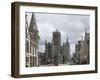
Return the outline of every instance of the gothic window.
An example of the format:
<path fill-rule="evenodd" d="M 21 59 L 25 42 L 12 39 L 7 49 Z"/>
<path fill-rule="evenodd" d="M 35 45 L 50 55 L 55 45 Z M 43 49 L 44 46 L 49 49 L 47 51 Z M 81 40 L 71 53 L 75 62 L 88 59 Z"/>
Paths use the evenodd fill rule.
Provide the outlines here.
<path fill-rule="evenodd" d="M 35 56 L 36 54 L 36 47 L 35 49 Z"/>
<path fill-rule="evenodd" d="M 27 28 L 25 28 L 26 37 L 27 39 Z"/>
<path fill-rule="evenodd" d="M 26 57 L 26 67 L 30 66 L 28 65 L 29 61 L 29 57 Z"/>
<path fill-rule="evenodd" d="M 35 49 L 35 56 L 36 54 L 36 47 Z"/>
<path fill-rule="evenodd" d="M 31 43 L 30 48 L 30 53 L 33 53 L 33 45 Z"/>
<path fill-rule="evenodd" d="M 35 57 L 35 65 L 37 65 L 37 57 Z"/>
<path fill-rule="evenodd" d="M 34 67 L 36 64 L 36 58 L 34 56 Z"/>
<path fill-rule="evenodd" d="M 34 50 L 33 48 L 34 52 L 33 53 L 35 56 L 36 52 L 36 48 L 34 46 Z"/>
<path fill-rule="evenodd" d="M 33 47 L 33 56 L 34 54 L 34 45 Z"/>
<path fill-rule="evenodd" d="M 29 57 L 26 57 L 26 63 L 29 63 Z"/>
<path fill-rule="evenodd" d="M 32 67 L 33 63 L 32 56 L 30 56 L 30 67 Z"/>
<path fill-rule="evenodd" d="M 29 41 L 26 41 L 26 53 L 29 53 Z"/>
<path fill-rule="evenodd" d="M 33 57 L 33 66 L 35 66 L 35 57 Z"/>
<path fill-rule="evenodd" d="M 31 47 L 31 52 L 33 55 L 33 44 Z"/>

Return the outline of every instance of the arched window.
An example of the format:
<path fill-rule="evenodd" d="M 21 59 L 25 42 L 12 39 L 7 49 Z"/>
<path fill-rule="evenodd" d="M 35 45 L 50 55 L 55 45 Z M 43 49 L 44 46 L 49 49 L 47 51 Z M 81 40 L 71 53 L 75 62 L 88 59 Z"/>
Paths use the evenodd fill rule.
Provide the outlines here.
<path fill-rule="evenodd" d="M 26 53 L 29 53 L 29 41 L 26 41 Z"/>

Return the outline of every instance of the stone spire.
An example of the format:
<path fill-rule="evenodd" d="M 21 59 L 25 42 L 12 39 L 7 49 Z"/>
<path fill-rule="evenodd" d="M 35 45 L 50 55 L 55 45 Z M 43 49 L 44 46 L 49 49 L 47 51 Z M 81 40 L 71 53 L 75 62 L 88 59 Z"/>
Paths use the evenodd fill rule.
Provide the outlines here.
<path fill-rule="evenodd" d="M 37 27 L 35 17 L 33 12 L 32 15 L 30 23 L 30 31 L 37 30 L 38 30 Z"/>

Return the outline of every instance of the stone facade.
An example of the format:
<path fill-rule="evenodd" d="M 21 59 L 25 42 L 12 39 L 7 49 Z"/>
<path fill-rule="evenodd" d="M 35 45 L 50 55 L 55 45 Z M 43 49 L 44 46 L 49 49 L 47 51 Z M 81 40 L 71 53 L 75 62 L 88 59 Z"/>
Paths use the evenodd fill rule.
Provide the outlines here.
<path fill-rule="evenodd" d="M 89 37 L 91 37 L 88 35 L 90 34 L 85 31 L 84 39 L 83 39 L 79 41 L 78 42 L 75 46 L 75 53 L 73 55 L 73 62 L 76 64 L 89 64 L 89 39 L 90 41 Z"/>
<path fill-rule="evenodd" d="M 27 13 L 25 16 L 26 17 L 25 21 L 26 19 L 25 28 L 25 49 L 26 47 L 25 52 L 26 65 L 24 66 L 29 67 L 38 66 L 38 51 L 37 53 L 39 39 L 39 35 L 37 27 L 35 18 L 34 13 L 32 13 L 31 22 L 30 20 L 30 25 L 28 25 L 27 17 Z"/>
<path fill-rule="evenodd" d="M 89 33 L 85 33 L 85 35 L 84 39 L 81 44 L 80 55 L 80 64 L 89 64 Z"/>

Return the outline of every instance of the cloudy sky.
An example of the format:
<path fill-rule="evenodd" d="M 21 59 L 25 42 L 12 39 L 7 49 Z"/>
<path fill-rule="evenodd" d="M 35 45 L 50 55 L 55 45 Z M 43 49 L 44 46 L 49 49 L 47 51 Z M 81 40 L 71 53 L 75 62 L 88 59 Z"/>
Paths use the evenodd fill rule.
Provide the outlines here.
<path fill-rule="evenodd" d="M 35 13 L 35 16 L 37 25 L 39 32 L 40 39 L 39 44 L 39 51 L 44 52 L 45 48 L 44 43 L 45 45 L 45 41 L 46 39 L 49 43 L 49 40 L 51 43 L 52 37 L 52 32 L 56 30 L 56 29 L 60 31 L 61 33 L 61 43 L 66 42 L 67 37 L 68 37 L 70 44 L 71 48 L 70 46 L 71 50 L 71 54 L 73 54 L 75 50 L 75 45 L 79 39 L 80 41 L 82 37 L 84 34 L 86 28 L 89 33 L 89 27 L 90 19 L 89 15 L 85 15 L 79 14 L 81 15 L 67 14 L 58 14 L 42 13 Z M 30 20 L 32 13 L 27 13 L 28 17 L 28 23 L 30 23 Z"/>

